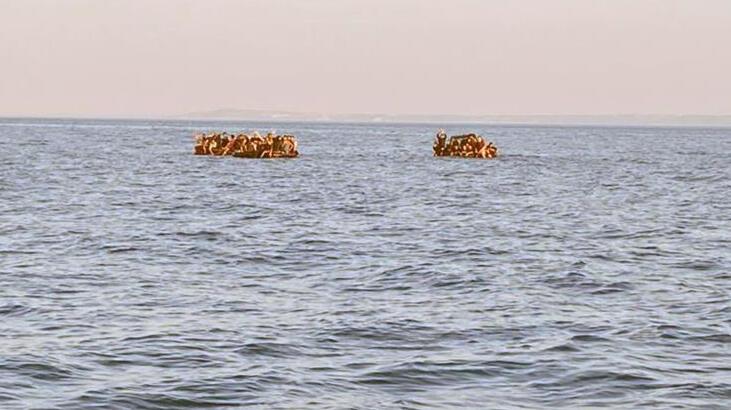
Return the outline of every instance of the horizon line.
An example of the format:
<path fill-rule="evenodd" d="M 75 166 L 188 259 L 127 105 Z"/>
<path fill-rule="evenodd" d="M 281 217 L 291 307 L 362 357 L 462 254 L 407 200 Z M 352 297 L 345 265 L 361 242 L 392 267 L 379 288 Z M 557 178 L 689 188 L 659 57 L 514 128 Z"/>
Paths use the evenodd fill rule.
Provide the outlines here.
<path fill-rule="evenodd" d="M 723 114 L 683 113 L 603 113 L 590 114 L 570 113 L 522 113 L 500 114 L 457 114 L 435 113 L 408 113 L 354 112 L 343 113 L 331 112 L 315 112 L 280 110 L 222 108 L 210 110 L 195 111 L 179 114 L 74 114 L 67 113 L 29 114 L 6 114 L 0 113 L 0 118 L 7 119 L 15 118 L 58 119 L 171 119 L 223 119 L 227 118 L 242 119 L 247 115 L 274 116 L 329 117 L 370 117 L 405 118 L 409 117 L 430 118 L 490 118 L 494 119 L 505 118 L 669 118 L 718 118 L 731 119 L 731 113 Z"/>
<path fill-rule="evenodd" d="M 301 123 L 323 123 L 382 124 L 477 125 L 508 126 L 587 127 L 632 127 L 685 128 L 731 128 L 731 114 L 509 114 L 487 115 L 433 114 L 329 114 L 339 118 L 260 118 L 200 116 L 187 114 L 174 116 L 92 116 L 50 115 L 44 116 L 28 115 L 0 116 L 0 120 L 89 120 L 112 121 L 157 121 L 172 122 L 176 121 L 209 122 Z M 721 120 L 708 122 L 675 121 L 683 118 L 701 120 Z M 276 114 L 284 111 L 254 110 L 261 113 Z M 540 122 L 535 120 L 551 118 L 555 121 Z M 589 120 L 584 122 L 576 121 L 563 121 L 573 119 Z M 616 121 L 604 122 L 596 120 L 614 119 Z M 369 117 L 388 117 L 381 119 L 374 119 Z M 365 118 L 346 118 L 348 117 L 367 117 Z M 441 117 L 445 117 L 440 119 L 428 117 Z M 293 114 L 308 114 L 289 112 Z M 642 121 L 654 119 L 655 121 Z M 632 119 L 636 121 L 626 121 Z"/>

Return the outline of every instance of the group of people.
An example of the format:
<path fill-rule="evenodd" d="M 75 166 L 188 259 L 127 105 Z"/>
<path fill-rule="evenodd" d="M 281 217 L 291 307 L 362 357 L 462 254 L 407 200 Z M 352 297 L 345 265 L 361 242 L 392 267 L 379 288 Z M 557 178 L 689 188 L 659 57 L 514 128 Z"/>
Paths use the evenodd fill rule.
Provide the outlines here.
<path fill-rule="evenodd" d="M 195 136 L 196 144 L 194 150 L 195 155 L 209 155 L 222 156 L 229 155 L 238 157 L 255 158 L 291 158 L 298 157 L 297 142 L 293 135 L 276 135 L 270 132 L 263 138 L 257 131 L 250 135 L 244 134 L 232 135 L 225 132 L 223 133 L 199 134 Z"/>
<path fill-rule="evenodd" d="M 437 134 L 433 146 L 434 156 L 445 156 L 475 158 L 483 158 L 487 159 L 496 157 L 498 152 L 497 147 L 477 134 L 472 133 L 464 135 L 453 136 L 448 139 L 448 137 L 444 130 L 440 130 Z"/>
<path fill-rule="evenodd" d="M 224 132 L 222 133 L 199 134 L 195 136 L 196 144 L 193 152 L 197 155 L 231 156 L 253 158 L 291 158 L 298 157 L 297 142 L 293 135 L 276 135 L 270 132 L 263 138 L 257 131 L 252 134 L 240 134 L 234 135 Z M 434 156 L 442 156 L 476 158 L 483 158 L 487 159 L 496 157 L 498 153 L 497 147 L 479 135 L 473 133 L 449 137 L 443 129 L 437 133 L 433 147 Z"/>

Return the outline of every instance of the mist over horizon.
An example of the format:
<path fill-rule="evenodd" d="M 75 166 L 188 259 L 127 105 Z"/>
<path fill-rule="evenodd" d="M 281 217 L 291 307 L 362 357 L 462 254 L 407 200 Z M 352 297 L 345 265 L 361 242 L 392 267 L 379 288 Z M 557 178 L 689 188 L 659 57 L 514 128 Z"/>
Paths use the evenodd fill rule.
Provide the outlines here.
<path fill-rule="evenodd" d="M 166 118 L 221 110 L 300 113 L 336 116 L 358 115 L 495 117 L 500 116 L 731 116 L 731 49 L 723 41 L 731 37 L 731 1 L 658 0 L 605 2 L 572 0 L 511 2 L 506 0 L 459 0 L 448 2 L 405 0 L 389 1 L 335 0 L 287 1 L 170 0 L 97 2 L 90 0 L 49 1 L 39 0 L 0 2 L 0 55 L 5 63 L 0 72 L 0 117 Z"/>
<path fill-rule="evenodd" d="M 492 126 L 508 125 L 521 126 L 560 126 L 659 127 L 716 127 L 727 128 L 731 127 L 731 115 L 637 115 L 627 114 L 605 115 L 555 115 L 547 114 L 525 115 L 474 115 L 440 114 L 335 113 L 325 113 L 255 110 L 220 109 L 216 110 L 186 113 L 178 115 L 158 116 L 153 115 L 143 116 L 0 116 L 0 120 L 7 124 L 21 123 L 25 120 L 45 120 L 138 121 L 150 121 L 179 122 L 183 121 L 222 122 L 293 123 L 371 123 L 375 125 L 382 124 L 431 124 L 438 127 L 448 127 L 463 124 L 476 124 Z"/>

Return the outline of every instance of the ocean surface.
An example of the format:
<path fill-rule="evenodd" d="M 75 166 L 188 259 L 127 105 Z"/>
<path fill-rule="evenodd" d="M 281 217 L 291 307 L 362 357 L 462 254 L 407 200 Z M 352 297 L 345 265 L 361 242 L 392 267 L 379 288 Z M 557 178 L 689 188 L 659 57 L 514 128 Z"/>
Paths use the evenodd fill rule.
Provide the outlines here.
<path fill-rule="evenodd" d="M 447 132 L 476 131 L 501 148 L 499 160 L 432 158 L 431 148 L 435 125 L 4 119 L 0 126 L 0 409 L 164 409 L 193 408 L 328 409 L 571 409 L 576 408 L 731 409 L 731 129 L 562 127 L 454 125 Z M 292 133 L 298 137 L 301 157 L 292 161 L 192 156 L 194 131 L 254 129 Z"/>

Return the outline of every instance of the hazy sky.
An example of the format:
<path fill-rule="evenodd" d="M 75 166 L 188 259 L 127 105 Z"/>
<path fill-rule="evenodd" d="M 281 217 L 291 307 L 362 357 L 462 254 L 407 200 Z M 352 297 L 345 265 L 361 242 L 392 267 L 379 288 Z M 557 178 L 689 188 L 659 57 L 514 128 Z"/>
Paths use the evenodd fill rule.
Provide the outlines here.
<path fill-rule="evenodd" d="M 451 114 L 731 114 L 731 0 L 198 0 L 0 0 L 0 116 L 80 115 L 85 116 L 155 116 L 227 108 L 342 113 Z"/>

